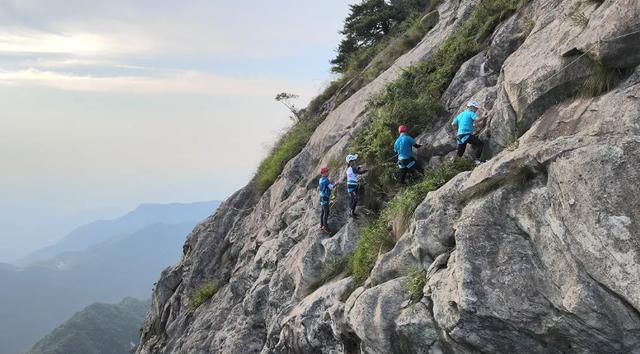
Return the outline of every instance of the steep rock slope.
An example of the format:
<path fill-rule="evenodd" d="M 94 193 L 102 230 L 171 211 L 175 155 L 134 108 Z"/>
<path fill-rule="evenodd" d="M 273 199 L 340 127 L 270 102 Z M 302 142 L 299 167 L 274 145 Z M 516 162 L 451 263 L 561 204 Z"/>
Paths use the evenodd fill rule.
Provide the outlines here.
<path fill-rule="evenodd" d="M 501 22 L 492 35 L 488 48 L 462 65 L 442 97 L 447 111 L 419 138 L 428 148 L 422 158 L 432 166 L 449 157 L 454 147 L 446 132 L 447 123 L 467 99 L 479 100 L 488 110 L 489 125 L 482 135 L 489 143 L 485 154 L 489 161 L 475 170 L 458 175 L 441 188 L 429 194 L 415 212 L 411 225 L 388 253 L 381 252 L 368 279 L 361 286 L 350 276 L 326 271 L 353 251 L 363 224 L 344 218 L 346 198 L 340 197 L 332 212 L 337 234 L 330 236 L 317 232 L 316 168 L 344 155 L 350 139 L 368 124 L 366 101 L 415 61 L 428 60 L 444 39 L 465 21 L 480 1 L 443 1 L 439 7 L 440 21 L 415 48 L 397 60 L 392 67 L 329 113 L 300 154 L 288 162 L 279 179 L 260 197 L 251 184 L 230 198 L 188 237 L 182 262 L 164 271 L 155 290 L 138 353 L 506 353 L 619 353 L 640 352 L 639 247 L 640 198 L 634 190 L 639 176 L 640 108 L 640 25 L 640 4 L 634 0 L 579 1 L 531 0 Z M 620 80 L 610 92 L 594 98 L 578 98 L 600 69 Z M 211 279 L 220 284 L 220 289 L 197 309 L 190 306 L 194 292 Z M 424 287 L 416 299 L 407 291 L 410 269 L 418 269 Z"/>

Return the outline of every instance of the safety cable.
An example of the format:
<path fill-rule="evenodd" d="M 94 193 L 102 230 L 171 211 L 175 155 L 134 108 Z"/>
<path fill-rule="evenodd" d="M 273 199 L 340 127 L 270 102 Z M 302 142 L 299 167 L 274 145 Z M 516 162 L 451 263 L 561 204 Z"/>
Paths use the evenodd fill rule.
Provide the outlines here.
<path fill-rule="evenodd" d="M 585 56 L 589 54 L 589 52 L 598 46 L 602 42 L 611 42 L 621 38 L 623 38 L 631 35 L 640 33 L 640 29 L 632 32 L 626 33 L 622 35 L 603 40 L 601 39 L 599 40 L 583 52 L 582 54 L 572 61 L 559 69 L 558 71 L 548 78 L 542 81 L 541 84 L 546 82 L 552 79 L 557 76 L 562 72 Z M 525 94 L 521 94 L 515 98 L 512 102 L 517 102 L 521 98 L 525 96 Z M 508 103 L 511 104 L 511 102 Z"/>

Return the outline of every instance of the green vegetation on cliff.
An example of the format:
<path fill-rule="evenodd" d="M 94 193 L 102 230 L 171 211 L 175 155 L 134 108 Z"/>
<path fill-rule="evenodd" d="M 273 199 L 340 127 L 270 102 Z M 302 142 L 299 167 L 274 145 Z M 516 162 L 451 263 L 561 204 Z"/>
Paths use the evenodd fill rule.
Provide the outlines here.
<path fill-rule="evenodd" d="M 364 0 L 350 6 L 350 12 L 345 21 L 344 27 L 341 32 L 344 36 L 337 50 L 337 55 L 331 62 L 333 71 L 342 74 L 355 70 L 362 70 L 389 40 L 390 35 L 397 35 L 407 30 L 404 21 L 421 13 L 433 3 L 440 1 L 422 0 L 394 0 L 390 1 L 378 0 Z"/>
<path fill-rule="evenodd" d="M 345 21 L 345 26 L 342 32 L 345 36 L 338 50 L 337 56 L 332 62 L 334 71 L 341 74 L 340 78 L 334 81 L 318 96 L 311 101 L 299 120 L 283 134 L 267 156 L 260 164 L 256 173 L 255 182 L 260 194 L 264 193 L 279 176 L 287 162 L 294 157 L 302 150 L 317 127 L 323 120 L 322 105 L 333 97 L 337 105 L 389 67 L 397 58 L 415 45 L 437 22 L 437 13 L 426 14 L 442 0 L 398 0 L 387 2 L 380 0 L 366 0 L 351 6 L 351 12 Z"/>
<path fill-rule="evenodd" d="M 190 299 L 190 303 L 189 305 L 192 310 L 196 309 L 213 296 L 219 290 L 220 286 L 218 282 L 213 280 L 206 283 L 201 286 L 191 295 Z"/>
<path fill-rule="evenodd" d="M 391 249 L 395 243 L 396 238 L 400 236 L 406 229 L 410 219 L 418 205 L 422 202 L 428 193 L 439 188 L 459 173 L 473 169 L 473 163 L 467 159 L 461 158 L 443 164 L 426 172 L 421 182 L 406 188 L 397 193 L 380 213 L 379 217 L 364 227 L 349 262 L 351 272 L 357 282 L 361 283 L 367 279 L 379 253 L 383 253 Z"/>
<path fill-rule="evenodd" d="M 369 189 L 377 192 L 369 198 L 377 201 L 390 200 L 387 205 L 378 202 L 377 206 L 381 207 L 378 218 L 369 223 L 363 230 L 350 262 L 352 273 L 357 281 L 362 282 L 367 278 L 379 253 L 389 250 L 393 245 L 395 240 L 391 233 L 391 224 L 399 220 L 402 226 L 429 191 L 437 189 L 458 173 L 471 168 L 468 164 L 457 161 L 428 172 L 419 183 L 397 193 L 392 187 L 395 183 L 393 176 L 397 169 L 392 161 L 393 153 L 390 148 L 393 144 L 398 126 L 403 123 L 409 126 L 412 134 L 418 134 L 426 129 L 440 117 L 443 112 L 440 97 L 462 64 L 482 50 L 486 45 L 486 40 L 500 21 L 513 12 L 521 5 L 521 0 L 485 0 L 472 12 L 468 20 L 443 42 L 435 54 L 428 60 L 419 63 L 404 71 L 398 79 L 388 85 L 383 92 L 370 101 L 371 124 L 357 135 L 351 145 L 350 151 L 357 151 L 368 165 L 373 166 L 367 178 Z"/>
<path fill-rule="evenodd" d="M 283 134 L 271 150 L 269 154 L 260 164 L 256 173 L 255 180 L 256 185 L 260 194 L 264 193 L 273 183 L 279 176 L 287 162 L 298 154 L 304 147 L 315 130 L 322 121 L 319 117 L 315 117 L 310 119 L 305 119 L 298 121 L 287 131 Z"/>
<path fill-rule="evenodd" d="M 28 354 L 128 354 L 138 341 L 139 331 L 142 325 L 147 311 L 150 305 L 150 301 L 141 301 L 127 297 L 119 304 L 104 304 L 98 303 L 91 305 L 79 312 L 34 345 Z"/>

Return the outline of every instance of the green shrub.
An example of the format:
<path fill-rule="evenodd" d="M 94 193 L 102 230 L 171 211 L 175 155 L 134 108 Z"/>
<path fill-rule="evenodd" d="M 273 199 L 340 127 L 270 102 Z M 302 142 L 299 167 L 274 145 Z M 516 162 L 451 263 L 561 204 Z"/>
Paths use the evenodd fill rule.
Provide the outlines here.
<path fill-rule="evenodd" d="M 459 173 L 473 169 L 474 165 L 469 159 L 457 158 L 453 160 L 426 172 L 421 181 L 414 185 L 406 188 L 397 193 L 380 213 L 378 218 L 366 225 L 362 231 L 349 263 L 354 278 L 359 284 L 365 281 L 372 269 L 379 253 L 383 253 L 391 249 L 395 243 L 395 238 L 392 231 L 392 225 L 399 225 L 401 229 L 395 236 L 399 236 L 408 226 L 410 219 L 418 205 L 422 202 L 428 193 L 438 189 Z"/>
<path fill-rule="evenodd" d="M 353 276 L 356 282 L 361 284 L 367 279 L 379 253 L 383 253 L 391 249 L 394 244 L 389 232 L 388 225 L 382 220 L 378 219 L 368 224 L 361 230 L 360 237 L 357 243 L 356 247 L 349 260 L 349 265 Z"/>
<path fill-rule="evenodd" d="M 387 220 L 399 222 L 401 227 L 400 232 L 395 236 L 399 237 L 408 227 L 409 221 L 418 205 L 422 202 L 428 193 L 436 190 L 445 184 L 459 173 L 465 171 L 472 170 L 474 166 L 473 162 L 464 158 L 457 158 L 452 161 L 443 164 L 426 172 L 423 178 L 419 183 L 404 189 L 393 198 L 385 210 L 383 215 Z"/>
<path fill-rule="evenodd" d="M 219 289 L 219 283 L 215 279 L 204 284 L 200 287 L 191 295 L 190 300 L 190 307 L 193 311 L 196 309 L 213 296 Z"/>
<path fill-rule="evenodd" d="M 401 32 L 397 29 L 403 26 L 407 19 L 427 9 L 431 9 L 441 0 L 403 0 L 390 2 L 382 0 L 362 0 L 350 6 L 350 12 L 344 22 L 344 27 L 340 33 L 344 35 L 337 50 L 337 56 L 331 61 L 332 71 L 343 74 L 354 68 L 352 63 L 363 57 L 358 58 L 362 53 L 372 48 L 379 47 L 380 43 L 386 41 L 390 34 Z"/>
<path fill-rule="evenodd" d="M 406 285 L 406 290 L 410 297 L 410 300 L 414 303 L 418 302 L 424 296 L 423 289 L 426 284 L 426 277 L 427 271 L 421 268 L 413 268 L 407 273 L 408 281 Z"/>
<path fill-rule="evenodd" d="M 311 100 L 306 109 L 311 115 L 320 115 L 322 106 L 322 105 L 334 96 L 344 85 L 346 81 L 342 78 L 337 80 L 332 81 L 326 89 L 324 89 L 322 93 Z"/>
<path fill-rule="evenodd" d="M 354 48 L 350 51 L 341 55 L 341 63 L 337 71 L 343 74 L 340 81 L 346 85 L 341 93 L 337 98 L 337 104 L 341 103 L 352 94 L 373 80 L 382 72 L 388 69 L 395 61 L 399 57 L 415 46 L 437 23 L 440 15 L 434 10 L 443 0 L 424 1 L 424 6 L 413 7 L 403 16 L 401 21 L 392 27 L 391 31 L 386 35 L 377 39 L 369 45 L 364 47 Z"/>
<path fill-rule="evenodd" d="M 322 118 L 312 118 L 298 121 L 286 132 L 281 137 L 265 159 L 260 164 L 257 170 L 255 178 L 256 185 L 260 194 L 264 193 L 279 176 L 287 162 L 298 154 L 302 150 L 317 127 L 322 122 Z"/>
<path fill-rule="evenodd" d="M 422 17 L 416 13 L 406 20 L 403 23 L 398 29 L 397 34 L 391 36 L 387 39 L 379 44 L 373 51 L 376 55 L 372 57 L 370 52 L 369 57 L 366 63 L 366 67 L 362 75 L 365 79 L 357 86 L 361 87 L 372 81 L 382 72 L 388 69 L 395 61 L 399 57 L 415 46 L 438 22 L 439 16 L 438 11 L 432 11 Z"/>

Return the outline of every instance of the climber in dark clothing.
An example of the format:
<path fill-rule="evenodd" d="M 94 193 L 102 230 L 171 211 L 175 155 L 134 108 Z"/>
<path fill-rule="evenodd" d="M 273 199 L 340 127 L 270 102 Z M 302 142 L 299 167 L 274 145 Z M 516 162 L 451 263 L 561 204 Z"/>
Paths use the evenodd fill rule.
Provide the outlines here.
<path fill-rule="evenodd" d="M 346 157 L 347 167 L 346 173 L 347 183 L 347 189 L 351 197 L 351 204 L 349 214 L 352 218 L 357 218 L 356 209 L 359 200 L 358 189 L 359 175 L 363 174 L 367 172 L 366 170 L 361 170 L 355 163 L 358 157 L 357 153 L 354 155 L 350 154 Z"/>
<path fill-rule="evenodd" d="M 321 177 L 319 183 L 319 190 L 321 210 L 320 229 L 325 232 L 330 232 L 328 225 L 329 209 L 330 199 L 331 193 L 334 187 L 330 182 L 328 178 L 329 169 L 327 167 L 323 167 L 320 169 Z"/>
<path fill-rule="evenodd" d="M 477 166 L 481 163 L 480 159 L 482 154 L 484 143 L 477 137 L 479 136 L 473 134 L 474 121 L 480 123 L 485 117 L 478 117 L 477 112 L 480 108 L 480 104 L 474 101 L 470 101 L 467 105 L 467 109 L 456 116 L 452 123 L 452 127 L 457 127 L 456 142 L 457 140 L 457 156 L 462 157 L 466 149 L 467 144 L 472 144 L 475 148 L 474 162 Z"/>
<path fill-rule="evenodd" d="M 400 125 L 398 129 L 400 135 L 394 143 L 394 151 L 396 152 L 398 159 L 398 166 L 400 170 L 400 183 L 404 184 L 407 175 L 409 171 L 415 170 L 422 173 L 422 170 L 415 158 L 413 154 L 413 148 L 420 148 L 422 145 L 416 143 L 415 139 L 407 134 L 408 127 L 404 125 Z"/>

